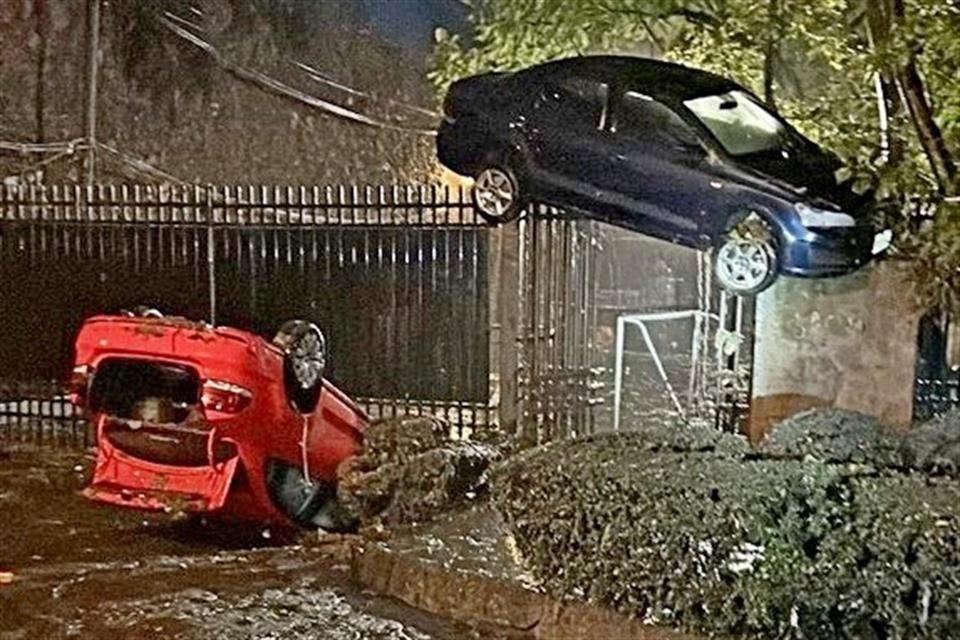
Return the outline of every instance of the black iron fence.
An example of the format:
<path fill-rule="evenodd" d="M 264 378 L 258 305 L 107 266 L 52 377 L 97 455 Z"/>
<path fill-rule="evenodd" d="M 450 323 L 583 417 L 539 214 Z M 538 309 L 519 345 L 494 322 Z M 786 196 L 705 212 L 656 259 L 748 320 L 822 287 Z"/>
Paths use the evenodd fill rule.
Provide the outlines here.
<path fill-rule="evenodd" d="M 521 421 L 530 432 L 526 439 L 539 442 L 592 432 L 595 425 L 593 407 L 602 401 L 600 381 L 603 376 L 595 344 L 598 318 L 597 293 L 598 223 L 574 218 L 552 208 L 540 206 L 518 224 L 517 237 L 519 273 L 519 343 L 518 374 L 519 396 L 523 401 Z"/>
<path fill-rule="evenodd" d="M 404 412 L 439 413 L 458 425 L 482 426 L 495 422 L 495 407 L 491 407 L 488 270 L 489 228 L 477 219 L 462 192 L 430 187 L 297 187 L 156 186 L 34 187 L 0 190 L 0 361 L 7 384 L 0 385 L 0 429 L 28 416 L 73 421 L 55 383 L 69 370 L 73 338 L 85 316 L 144 305 L 166 312 L 246 328 L 268 336 L 290 317 L 312 320 L 326 331 L 331 348 L 330 377 L 376 415 Z"/>
<path fill-rule="evenodd" d="M 914 392 L 914 419 L 921 421 L 928 420 L 938 415 L 960 408 L 960 376 L 953 374 L 934 379 L 920 378 L 915 381 Z"/>

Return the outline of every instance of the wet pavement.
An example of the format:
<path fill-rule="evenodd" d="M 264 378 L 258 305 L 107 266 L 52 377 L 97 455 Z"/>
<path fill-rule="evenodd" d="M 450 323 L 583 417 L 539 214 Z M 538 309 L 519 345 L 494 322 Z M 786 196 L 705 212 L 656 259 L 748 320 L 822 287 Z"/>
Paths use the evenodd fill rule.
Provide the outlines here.
<path fill-rule="evenodd" d="M 39 638 L 323 638 L 327 639 L 418 640 L 507 637 L 494 629 L 478 630 L 435 617 L 366 591 L 353 578 L 342 546 L 318 544 L 316 535 L 292 536 L 253 527 L 231 527 L 93 505 L 77 494 L 89 471 L 90 453 L 23 448 L 0 450 L 0 640 Z"/>

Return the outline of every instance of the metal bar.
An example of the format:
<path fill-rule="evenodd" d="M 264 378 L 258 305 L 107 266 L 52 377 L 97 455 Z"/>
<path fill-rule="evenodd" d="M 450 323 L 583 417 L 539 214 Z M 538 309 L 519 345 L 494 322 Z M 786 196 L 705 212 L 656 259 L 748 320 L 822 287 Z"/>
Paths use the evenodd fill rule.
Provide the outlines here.
<path fill-rule="evenodd" d="M 619 431 L 621 408 L 623 374 L 624 334 L 627 320 L 623 317 L 618 317 L 616 327 L 615 364 L 614 401 L 614 423 L 613 427 L 614 431 Z"/>
<path fill-rule="evenodd" d="M 93 185 L 96 180 L 96 171 L 95 167 L 97 138 L 96 139 L 98 83 L 100 39 L 100 8 L 101 0 L 88 0 L 88 31 L 86 113 L 85 124 L 85 136 L 88 147 L 87 152 L 87 185 Z"/>
<path fill-rule="evenodd" d="M 645 323 L 641 321 L 636 323 L 640 329 L 647 347 L 653 358 L 658 372 L 677 410 L 681 417 L 685 418 L 685 412 L 669 380 L 658 353 L 653 343 L 650 335 Z"/>
<path fill-rule="evenodd" d="M 207 230 L 207 256 L 208 278 L 209 319 L 210 325 L 216 325 L 217 300 L 216 251 L 214 219 L 213 210 L 213 185 L 208 185 L 206 189 L 206 204 L 205 211 Z"/>

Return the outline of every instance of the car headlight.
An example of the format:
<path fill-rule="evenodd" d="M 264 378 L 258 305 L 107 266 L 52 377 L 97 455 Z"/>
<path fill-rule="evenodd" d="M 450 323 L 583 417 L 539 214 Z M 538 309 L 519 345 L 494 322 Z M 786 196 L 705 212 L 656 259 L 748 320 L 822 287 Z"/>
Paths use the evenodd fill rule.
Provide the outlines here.
<path fill-rule="evenodd" d="M 848 214 L 839 212 L 825 210 L 812 207 L 804 203 L 799 203 L 794 206 L 803 226 L 810 228 L 839 227 L 851 227 L 856 225 L 854 218 Z"/>

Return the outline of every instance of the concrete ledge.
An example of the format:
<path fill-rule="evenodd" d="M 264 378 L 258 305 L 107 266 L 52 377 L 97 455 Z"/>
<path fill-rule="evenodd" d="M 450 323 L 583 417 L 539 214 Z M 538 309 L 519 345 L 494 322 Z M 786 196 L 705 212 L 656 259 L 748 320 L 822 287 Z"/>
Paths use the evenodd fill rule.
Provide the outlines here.
<path fill-rule="evenodd" d="M 371 590 L 432 614 L 471 625 L 505 628 L 527 637 L 545 640 L 582 640 L 588 638 L 602 638 L 606 640 L 698 640 L 698 637 L 668 628 L 654 626 L 598 606 L 578 601 L 560 601 L 516 579 L 500 577 L 493 572 L 471 570 L 456 566 L 456 562 L 439 562 L 408 550 L 397 551 L 390 548 L 390 543 L 368 542 L 358 543 L 353 549 L 352 566 L 355 579 Z"/>

